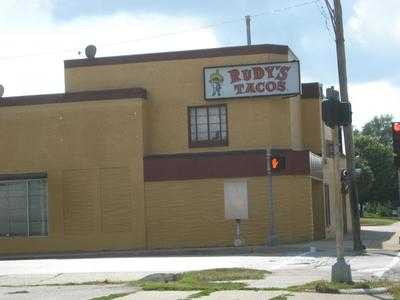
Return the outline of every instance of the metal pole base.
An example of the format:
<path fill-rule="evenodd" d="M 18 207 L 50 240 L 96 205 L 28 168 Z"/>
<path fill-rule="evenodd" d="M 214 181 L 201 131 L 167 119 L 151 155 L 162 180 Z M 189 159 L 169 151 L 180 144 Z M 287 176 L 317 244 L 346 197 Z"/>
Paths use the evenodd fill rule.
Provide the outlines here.
<path fill-rule="evenodd" d="M 240 227 L 241 221 L 240 219 L 236 219 L 236 236 L 234 242 L 234 246 L 237 247 L 245 246 L 245 241 L 241 236 L 241 232 Z"/>
<path fill-rule="evenodd" d="M 277 235 L 273 234 L 270 234 L 272 235 L 268 238 L 267 245 L 267 246 L 272 247 L 277 246 L 279 243 Z"/>
<path fill-rule="evenodd" d="M 337 262 L 332 266 L 332 274 L 331 278 L 332 282 L 348 283 L 352 283 L 352 279 L 351 268 L 349 264 L 347 264 L 344 258 L 338 258 Z"/>

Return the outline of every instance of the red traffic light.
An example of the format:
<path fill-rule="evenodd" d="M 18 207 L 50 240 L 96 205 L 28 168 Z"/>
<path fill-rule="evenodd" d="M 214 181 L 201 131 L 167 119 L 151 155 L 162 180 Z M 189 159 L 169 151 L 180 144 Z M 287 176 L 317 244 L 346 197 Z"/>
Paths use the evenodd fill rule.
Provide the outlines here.
<path fill-rule="evenodd" d="M 395 122 L 392 124 L 393 132 L 395 132 L 396 134 L 400 134 L 400 122 Z"/>

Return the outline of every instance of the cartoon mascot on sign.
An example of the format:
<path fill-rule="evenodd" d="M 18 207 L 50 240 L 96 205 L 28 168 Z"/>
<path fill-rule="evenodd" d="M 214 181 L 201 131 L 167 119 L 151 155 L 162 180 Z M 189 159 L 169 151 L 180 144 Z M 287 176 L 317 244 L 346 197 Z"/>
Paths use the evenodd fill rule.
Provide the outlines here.
<path fill-rule="evenodd" d="M 215 72 L 210 75 L 209 83 L 212 85 L 213 89 L 212 96 L 221 96 L 221 94 L 222 84 L 224 80 L 223 76 L 219 73 L 219 70 L 216 70 Z"/>

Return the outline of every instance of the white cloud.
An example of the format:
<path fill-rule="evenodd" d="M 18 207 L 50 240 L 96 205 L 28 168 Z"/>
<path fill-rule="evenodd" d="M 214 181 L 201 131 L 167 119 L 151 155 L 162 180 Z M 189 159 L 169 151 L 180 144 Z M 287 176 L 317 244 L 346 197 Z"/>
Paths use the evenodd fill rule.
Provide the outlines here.
<path fill-rule="evenodd" d="M 378 46 L 383 42 L 390 45 L 393 44 L 399 46 L 400 44 L 400 0 L 386 0 L 382 1 L 374 0 L 356 0 L 353 7 L 354 13 L 350 18 L 347 25 L 348 31 L 350 38 L 367 46 Z"/>
<path fill-rule="evenodd" d="M 386 114 L 392 114 L 396 120 L 400 120 L 400 88 L 393 85 L 388 80 L 380 80 L 357 84 L 349 84 L 349 96 L 352 104 L 353 116 L 353 123 L 357 128 L 361 128 L 365 123 L 369 121 L 375 116 Z"/>
<path fill-rule="evenodd" d="M 140 14 L 118 13 L 109 16 L 93 17 L 83 17 L 66 22 L 59 22 L 54 19 L 52 14 L 53 4 L 51 0 L 12 0 L 0 2 L 0 34 L 1 38 L 0 59 L 0 84 L 5 85 L 5 96 L 60 92 L 64 92 L 64 83 L 63 60 L 73 58 L 79 58 L 78 51 L 84 52 L 85 45 L 94 44 L 98 47 L 97 56 L 105 56 L 202 48 L 217 47 L 218 43 L 213 30 L 209 28 L 190 32 L 191 29 L 196 29 L 205 25 L 204 21 L 200 19 L 187 17 L 176 17 L 159 14 Z M 162 37 L 159 36 L 178 32 L 186 32 L 182 34 L 173 34 Z"/>

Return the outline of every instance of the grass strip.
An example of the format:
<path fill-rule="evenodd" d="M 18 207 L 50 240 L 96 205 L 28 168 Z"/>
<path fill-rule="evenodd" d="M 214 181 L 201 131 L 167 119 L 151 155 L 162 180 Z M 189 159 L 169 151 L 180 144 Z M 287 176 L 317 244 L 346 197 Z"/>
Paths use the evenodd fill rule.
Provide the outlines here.
<path fill-rule="evenodd" d="M 241 290 L 246 289 L 247 284 L 240 282 L 233 282 L 240 280 L 252 280 L 263 279 L 266 274 L 271 273 L 265 270 L 261 270 L 238 268 L 222 268 L 218 269 L 214 269 L 181 273 L 177 275 L 175 280 L 169 281 L 151 281 L 141 280 L 134 282 L 134 285 L 141 287 L 145 291 L 201 291 L 192 295 L 191 298 L 197 298 L 211 294 L 212 292 L 228 290 Z"/>
<path fill-rule="evenodd" d="M 362 226 L 382 226 L 391 225 L 400 221 L 399 219 L 389 218 L 379 218 L 369 217 L 365 217 L 360 219 L 360 222 Z"/>
<path fill-rule="evenodd" d="M 369 289 L 381 287 L 387 287 L 392 284 L 384 280 L 380 281 L 368 281 L 345 283 L 339 283 L 326 281 L 320 280 L 322 281 L 315 281 L 301 285 L 289 287 L 287 290 L 294 292 L 306 292 L 329 293 L 334 294 L 339 292 L 340 290 L 345 289 Z"/>
<path fill-rule="evenodd" d="M 112 294 L 104 296 L 93 298 L 89 300 L 109 300 L 118 298 L 126 296 L 132 293 L 115 293 L 113 294 Z"/>

